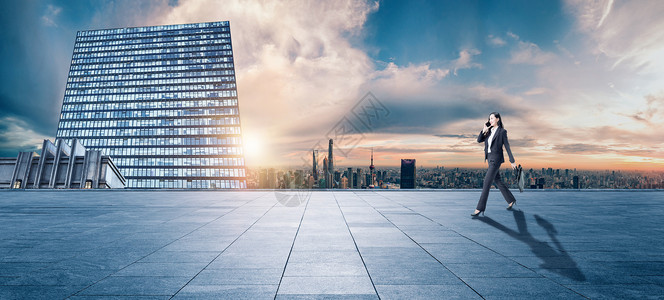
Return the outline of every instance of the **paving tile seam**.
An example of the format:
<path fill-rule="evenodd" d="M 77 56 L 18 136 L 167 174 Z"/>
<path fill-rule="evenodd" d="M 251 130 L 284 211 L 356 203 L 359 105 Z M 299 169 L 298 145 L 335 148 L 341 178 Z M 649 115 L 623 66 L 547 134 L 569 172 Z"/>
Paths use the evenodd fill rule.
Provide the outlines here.
<path fill-rule="evenodd" d="M 520 266 L 540 275 L 538 278 L 545 278 L 558 285 L 566 289 L 587 299 L 591 299 L 590 298 L 568 287 L 562 283 L 555 280 L 554 279 L 542 274 L 540 274 L 534 270 L 505 255 L 470 238 L 460 233 L 455 230 L 450 228 L 450 230 L 471 241 L 503 257 L 512 261 Z M 449 228 L 427 216 L 417 212 L 409 207 L 384 196 L 382 196 L 386 199 L 404 207 L 433 222 L 443 227 Z M 427 251 L 426 249 L 422 248 L 425 251 L 444 266 L 447 268 L 445 265 Z M 474 291 L 476 291 L 472 287 L 468 286 Z M 478 293 L 479 296 L 484 298 L 484 297 Z M 396 224 L 395 227 L 400 228 Z M 458 277 L 454 272 L 453 274 Z M 413 240 L 416 244 L 418 243 Z M 408 236 L 405 232 L 404 234 Z"/>
<path fill-rule="evenodd" d="M 99 280 L 87 286 L 71 295 L 69 296 L 75 296 L 92 286 L 108 278 L 112 277 L 112 275 L 124 269 L 145 258 L 149 256 L 175 242 L 190 234 L 199 229 L 209 224 L 230 213 L 246 205 L 263 197 L 263 195 L 253 199 L 254 200 L 247 201 L 241 205 L 236 207 L 230 211 L 229 211 L 215 219 L 200 226 L 179 238 L 171 242 L 140 258 L 130 264 Z M 124 238 L 121 238 L 117 240 L 114 240 L 117 241 Z M 98 247 L 103 249 L 103 247 Z M 92 251 L 94 250 L 89 250 Z"/>
<path fill-rule="evenodd" d="M 298 235 L 300 230 L 311 199 L 311 194 L 308 194 L 307 201 L 303 210 L 302 213 L 300 221 L 292 242 L 286 262 L 283 269 L 282 274 L 273 299 L 277 300 L 276 299 L 279 294 L 279 290 L 281 286 L 286 270 L 289 261 Z"/>
<path fill-rule="evenodd" d="M 226 247 L 213 259 L 202 269 L 195 275 L 176 292 L 172 295 L 170 299 L 172 299 L 190 283 L 202 272 L 207 269 L 207 267 L 211 265 L 216 259 L 229 248 L 258 222 L 270 211 L 279 203 L 276 201 L 270 208 L 265 211 L 262 216 L 257 219 L 245 230 L 239 235 Z M 261 198 L 267 194 L 264 195 L 246 203 L 245 204 L 252 202 Z M 222 217 L 222 216 L 214 220 L 207 223 L 206 224 L 213 222 Z M 205 226 L 205 225 L 201 226 L 201 227 Z"/>
<path fill-rule="evenodd" d="M 474 292 L 483 299 L 486 299 L 479 292 L 472 287 L 464 280 L 454 272 L 451 270 L 437 258 L 433 255 L 407 234 L 400 228 L 390 220 L 381 212 L 368 202 L 360 196 L 356 194 L 358 198 L 362 199 L 366 203 L 382 216 L 396 228 L 398 229 L 405 235 L 413 242 L 435 260 L 448 271 L 456 277 L 460 281 Z M 419 215 L 422 214 L 417 213 L 411 209 L 384 196 L 374 192 L 375 194 L 379 195 L 388 200 L 396 203 L 414 212 Z M 445 228 L 447 227 L 437 222 L 433 222 Z M 425 216 L 425 218 L 430 219 Z M 459 233 L 455 231 L 455 233 Z"/>
<path fill-rule="evenodd" d="M 58 269 L 51 266 L 56 264 L 78 256 L 79 255 L 94 251 L 106 247 L 102 244 L 99 246 L 83 252 L 79 254 L 48 263 L 49 265 L 43 267 L 36 270 L 37 271 L 45 270 L 49 269 Z M 248 201 L 241 205 L 227 212 L 214 220 L 211 221 L 173 241 L 169 243 L 164 246 L 165 247 L 179 240 L 197 230 L 216 220 L 237 209 L 249 203 L 261 198 L 263 196 L 260 196 L 252 200 Z M 66 226 L 67 222 L 63 222 L 49 227 L 49 228 L 61 226 Z M 109 244 L 128 238 L 126 237 L 121 237 L 115 240 L 112 240 Z M 82 234 L 88 231 L 93 230 L 99 227 L 93 227 L 77 234 Z M 137 262 L 146 257 L 163 248 L 162 247 L 149 254 L 144 257 L 140 258 Z M 46 207 L 29 207 L 28 208 L 38 209 L 42 209 Z M 111 205 L 106 205 L 103 207 L 110 208 L 116 208 Z M 35 247 L 22 247 L 21 248 L 32 249 Z M 213 207 L 214 205 L 205 206 L 204 208 Z M 163 224 L 169 221 L 157 223 L 159 224 Z M 123 269 L 133 264 L 133 263 L 124 267 Z M 70 208 L 68 207 L 57 207 L 60 208 Z M 141 206 L 135 205 L 138 207 L 144 207 L 146 206 Z M 59 240 L 64 240 L 62 239 L 56 239 Z M 83 290 L 76 292 L 78 293 Z M 83 207 L 88 207 L 87 205 Z M 172 208 L 171 206 L 167 208 Z M 103 277 L 100 281 L 104 279 Z M 137 235 L 138 233 L 133 234 Z M 107 226 L 103 226 L 102 228 Z"/>
<path fill-rule="evenodd" d="M 359 255 L 365 270 L 373 287 L 376 294 L 375 294 L 378 298 L 380 300 L 381 298 L 377 290 L 376 286 L 372 277 L 367 267 L 361 252 L 360 251 L 354 236 L 348 224 L 347 220 L 343 211 L 335 194 L 333 193 L 332 195 L 334 198 L 338 208 L 341 213 L 343 219 L 346 227 L 353 241 L 353 243 L 358 254 Z"/>

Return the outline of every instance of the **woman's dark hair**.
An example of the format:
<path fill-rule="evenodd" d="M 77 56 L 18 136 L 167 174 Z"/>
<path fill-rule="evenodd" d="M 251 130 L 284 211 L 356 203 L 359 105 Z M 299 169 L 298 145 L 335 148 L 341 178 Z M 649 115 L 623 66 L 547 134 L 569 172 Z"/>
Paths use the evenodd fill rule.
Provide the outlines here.
<path fill-rule="evenodd" d="M 498 124 L 498 125 L 500 128 L 504 128 L 502 121 L 502 119 L 499 113 L 497 112 L 491 112 L 489 116 L 493 114 L 494 116 L 496 116 L 494 117 L 499 119 Z"/>
<path fill-rule="evenodd" d="M 498 112 L 492 112 L 491 114 L 490 112 L 488 119 L 490 119 L 490 115 L 493 115 L 496 116 L 494 117 L 499 119 L 498 123 L 498 127 L 503 128 L 502 118 Z M 486 130 L 488 131 L 484 133 L 485 137 L 488 137 L 491 132 L 491 130 Z"/>

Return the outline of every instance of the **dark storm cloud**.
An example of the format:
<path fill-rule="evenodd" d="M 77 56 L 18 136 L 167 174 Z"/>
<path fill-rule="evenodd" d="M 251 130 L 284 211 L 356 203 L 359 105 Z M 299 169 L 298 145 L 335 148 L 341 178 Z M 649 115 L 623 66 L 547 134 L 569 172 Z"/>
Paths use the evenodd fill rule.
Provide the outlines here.
<path fill-rule="evenodd" d="M 452 95 L 428 98 L 426 94 L 422 96 L 414 95 L 414 99 L 401 99 L 386 97 L 378 98 L 390 112 L 390 115 L 379 122 L 372 128 L 373 132 L 382 133 L 407 134 L 430 134 L 442 137 L 457 137 L 462 138 L 471 137 L 471 133 L 453 132 L 439 132 L 440 128 L 445 128 L 446 125 L 466 120 L 484 120 L 491 111 L 509 112 L 512 118 L 517 118 L 527 112 L 504 99 L 497 97 L 479 97 L 471 95 Z"/>
<path fill-rule="evenodd" d="M 593 144 L 587 144 L 577 143 L 574 144 L 557 145 L 553 147 L 553 150 L 563 153 L 572 154 L 595 154 L 611 152 L 609 148 L 605 146 L 600 146 Z"/>
<path fill-rule="evenodd" d="M 443 138 L 455 138 L 464 139 L 468 139 L 476 137 L 476 135 L 472 134 L 435 134 L 434 136 L 440 137 Z"/>
<path fill-rule="evenodd" d="M 413 147 L 385 148 L 381 148 L 382 152 L 409 153 L 476 153 L 477 149 L 470 147 L 466 146 L 454 145 L 448 146 L 442 146 L 439 148 L 419 148 Z"/>
<path fill-rule="evenodd" d="M 0 123 L 22 124 L 17 129 L 51 138 L 55 135 L 63 96 L 69 63 L 76 31 L 63 26 L 58 22 L 62 9 L 46 2 L 30 1 L 7 1 L 0 12 L 0 25 L 3 29 L 0 36 L 3 42 L 0 51 L 0 117 Z M 20 134 L 6 132 L 9 124 L 0 124 L 3 134 L 0 140 L 0 151 L 14 153 L 24 150 L 25 146 Z M 11 127 L 15 132 L 17 127 Z"/>
<path fill-rule="evenodd" d="M 514 138 L 509 138 L 509 142 L 511 146 L 522 147 L 532 147 L 536 146 L 540 144 L 536 139 L 528 137 L 523 137 L 525 138 L 520 138 L 512 139 Z"/>

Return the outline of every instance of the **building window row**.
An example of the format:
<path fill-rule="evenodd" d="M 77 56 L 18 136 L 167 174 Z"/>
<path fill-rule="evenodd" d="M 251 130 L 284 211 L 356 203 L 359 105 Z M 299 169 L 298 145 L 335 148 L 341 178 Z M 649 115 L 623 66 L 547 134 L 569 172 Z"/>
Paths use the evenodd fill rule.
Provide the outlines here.
<path fill-rule="evenodd" d="M 236 107 L 238 104 L 236 99 L 226 99 L 224 100 L 212 100 L 172 101 L 157 101 L 125 102 L 107 102 L 91 103 L 69 104 L 64 104 L 62 108 L 62 112 L 92 111 L 113 110 L 155 109 L 165 109 L 170 108 L 187 109 L 211 107 Z"/>
<path fill-rule="evenodd" d="M 113 51 L 99 52 L 80 54 L 74 54 L 72 59 L 87 58 L 94 58 L 105 57 L 142 55 L 153 54 L 163 54 L 195 52 L 202 52 L 222 50 L 231 50 L 231 44 L 224 44 L 222 45 L 187 47 L 166 48 L 144 49 L 137 50 L 117 51 Z"/>
<path fill-rule="evenodd" d="M 81 112 L 61 113 L 61 119 L 78 119 L 107 119 L 111 118 L 115 119 L 122 118 L 148 118 L 169 117 L 192 116 L 207 116 L 238 115 L 238 108 L 209 108 L 207 109 L 180 109 L 158 110 L 136 110 L 132 111 L 128 110 L 97 112 Z"/>
<path fill-rule="evenodd" d="M 167 42 L 187 41 L 196 40 L 204 40 L 226 38 L 230 38 L 230 33 L 214 32 L 210 32 L 208 33 L 185 34 L 177 35 L 170 34 L 168 35 L 157 35 L 138 37 L 134 38 L 130 37 L 126 37 L 106 36 L 106 39 L 95 41 L 84 41 L 81 39 L 76 39 L 76 47 L 89 47 L 108 46 L 134 44 L 143 44 Z"/>
<path fill-rule="evenodd" d="M 228 189 L 246 189 L 246 180 L 182 180 L 164 179 L 160 180 L 148 179 L 132 179 L 128 180 L 127 187 L 130 188 L 178 188 L 182 189 L 187 188 L 187 189 L 194 188 L 203 188 L 207 189 L 211 188 Z"/>
<path fill-rule="evenodd" d="M 241 145 L 241 138 L 232 136 L 220 137 L 186 137 L 182 138 L 160 137 L 128 138 L 108 138 L 100 139 L 96 136 L 91 135 L 92 130 L 78 130 L 79 135 L 71 136 L 69 137 L 75 137 L 80 140 L 83 145 L 87 147 L 106 147 L 129 146 L 176 146 L 180 145 L 184 146 L 205 145 Z M 159 155 L 157 154 L 138 154 L 141 155 Z M 120 154 L 123 155 L 133 155 L 131 154 Z M 89 142 L 85 140 L 90 140 Z"/>
<path fill-rule="evenodd" d="M 228 169 L 224 168 L 222 169 L 200 168 L 126 168 L 118 167 L 125 177 L 246 177 L 245 170 L 236 168 Z"/>
<path fill-rule="evenodd" d="M 244 166 L 243 162 L 241 158 L 208 157 L 168 157 L 164 158 L 144 157 L 114 158 L 113 160 L 117 167 L 141 167 L 146 166 L 151 167 L 172 166 L 176 167 L 199 166 L 207 167 L 230 166 Z"/>
<path fill-rule="evenodd" d="M 61 120 L 58 127 L 59 129 L 78 128 L 90 129 L 94 128 L 135 127 L 161 127 L 184 126 L 207 126 L 230 125 L 240 125 L 239 117 L 210 117 L 208 118 L 184 118 L 162 119 L 142 119 L 120 120 L 92 120 L 88 121 L 76 120 Z"/>
<path fill-rule="evenodd" d="M 216 39 L 192 41 L 168 42 L 145 44 L 127 44 L 112 46 L 81 47 L 75 46 L 73 54 L 82 53 L 105 52 L 113 51 L 128 50 L 150 49 L 159 48 L 188 47 L 219 45 L 230 44 L 230 38 L 225 38 L 221 39 Z"/>
<path fill-rule="evenodd" d="M 86 57 L 84 58 L 73 59 L 71 63 L 77 65 L 81 64 L 104 63 L 136 61 L 172 60 L 177 59 L 203 58 L 214 57 L 219 57 L 232 55 L 232 51 L 228 50 L 224 51 L 202 51 L 198 50 L 193 52 L 166 54 L 153 54 L 147 55 L 125 56 L 118 56 L 95 58 Z"/>
<path fill-rule="evenodd" d="M 105 154 L 113 157 L 113 158 L 125 156 L 164 156 L 211 155 L 242 155 L 242 148 L 239 146 L 225 146 L 213 145 L 211 146 L 205 146 L 193 147 L 189 146 L 179 147 L 137 147 L 113 146 L 104 148 L 99 146 L 94 150 L 102 150 Z M 87 147 L 93 147 L 87 145 L 83 144 Z M 243 159 L 240 164 L 244 164 Z M 86 140 L 88 141 L 95 141 L 96 140 Z"/>
<path fill-rule="evenodd" d="M 77 32 L 77 37 L 89 37 L 122 34 L 143 34 L 150 33 L 173 32 L 178 32 L 184 30 L 201 30 L 221 28 L 228 28 L 230 22 L 226 21 L 222 21 L 218 22 L 214 22 L 190 24 L 167 25 L 159 26 L 141 27 L 123 28 L 111 29 L 95 30 L 81 31 Z"/>
<path fill-rule="evenodd" d="M 98 88 L 66 89 L 65 95 L 97 95 L 101 94 L 134 93 L 170 92 L 171 91 L 175 92 L 188 91 L 193 91 L 191 92 L 199 91 L 226 90 L 235 89 L 236 85 L 235 83 L 217 83 L 205 84 L 197 83 L 195 84 L 169 85 L 159 85 L 135 87 Z"/>
<path fill-rule="evenodd" d="M 220 75 L 234 75 L 234 65 L 231 63 L 223 63 L 219 64 L 188 65 L 177 66 L 179 65 L 151 67 L 129 68 L 103 69 L 74 71 L 70 69 L 69 77 L 78 76 L 105 75 L 122 74 L 140 75 L 147 74 L 151 74 L 161 72 L 197 71 L 202 70 L 223 72 Z"/>
<path fill-rule="evenodd" d="M 199 99 L 222 98 L 237 97 L 237 93 L 234 89 L 229 91 L 209 92 L 185 92 L 163 93 L 145 93 L 125 94 L 103 95 L 93 95 L 83 96 L 77 95 L 75 96 L 65 95 L 64 99 L 64 103 L 68 104 L 71 103 L 77 103 L 93 101 L 135 101 L 139 100 L 143 101 L 150 100 L 160 100 L 177 99 L 190 100 Z"/>
<path fill-rule="evenodd" d="M 227 76 L 226 71 L 204 71 L 200 72 L 173 72 L 151 73 L 123 74 L 99 76 L 69 76 L 68 83 L 82 82 L 113 81 L 143 80 L 158 79 L 163 79 L 176 80 L 181 78 L 184 79 L 191 79 L 193 80 L 201 78 L 214 77 L 219 77 L 223 78 L 227 81 L 235 81 L 234 75 Z M 233 78 L 230 80 L 227 77 Z"/>
<path fill-rule="evenodd" d="M 150 67 L 159 66 L 180 65 L 178 66 L 187 65 L 196 65 L 200 67 L 205 67 L 206 64 L 210 64 L 228 62 L 233 62 L 232 56 L 227 56 L 225 57 L 204 58 L 198 59 L 184 59 L 170 60 L 148 61 L 132 61 L 124 63 L 93 64 L 72 64 L 70 68 L 71 71 L 95 69 L 107 69 L 135 67 Z"/>
<path fill-rule="evenodd" d="M 181 78 L 165 79 L 141 80 L 116 81 L 98 82 L 70 83 L 66 85 L 66 89 L 83 89 L 106 88 L 115 88 L 119 87 L 124 88 L 151 87 L 170 86 L 175 85 L 184 87 L 193 86 L 200 88 L 202 84 L 207 84 L 205 89 L 209 89 L 210 87 L 217 88 L 223 88 L 225 87 L 219 84 L 222 82 L 226 83 L 230 82 L 235 83 L 235 76 L 222 76 L 218 77 Z"/>
<path fill-rule="evenodd" d="M 93 135 L 100 135 L 107 138 L 112 137 L 135 137 L 158 136 L 188 136 L 193 135 L 197 136 L 208 135 L 234 134 L 237 135 L 241 134 L 240 126 L 230 127 L 214 127 L 181 128 L 151 128 L 129 129 L 124 128 L 110 129 L 90 129 L 93 133 Z M 63 138 L 71 138 L 80 136 L 80 129 L 63 129 L 58 132 L 58 137 Z"/>

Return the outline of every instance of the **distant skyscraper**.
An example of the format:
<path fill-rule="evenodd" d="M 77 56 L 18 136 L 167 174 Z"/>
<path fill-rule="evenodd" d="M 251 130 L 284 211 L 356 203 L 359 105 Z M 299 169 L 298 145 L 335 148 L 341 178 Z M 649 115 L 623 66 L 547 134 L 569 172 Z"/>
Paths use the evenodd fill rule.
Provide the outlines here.
<path fill-rule="evenodd" d="M 232 46 L 229 21 L 206 23 L 78 31 L 76 38 L 56 137 L 69 140 L 76 138 L 88 149 L 99 150 L 112 157 L 127 180 L 127 188 L 246 188 L 246 179 Z"/>
<path fill-rule="evenodd" d="M 352 168 L 349 167 L 347 170 L 348 187 L 351 189 L 355 188 L 354 187 L 353 185 L 354 179 L 353 179 L 354 177 Z"/>
<path fill-rule="evenodd" d="M 312 176 L 313 176 L 315 181 L 319 180 L 318 179 L 317 162 L 316 155 L 317 157 L 317 150 L 313 150 L 312 152 L 313 162 Z"/>
<path fill-rule="evenodd" d="M 414 189 L 416 186 L 416 159 L 401 159 L 401 189 Z"/>
<path fill-rule="evenodd" d="M 574 189 L 578 189 L 580 188 L 579 177 L 577 176 L 573 176 L 573 187 Z"/>
<path fill-rule="evenodd" d="M 259 174 L 259 188 L 261 189 L 265 189 L 269 188 L 268 183 L 268 173 L 266 169 L 260 169 Z"/>
<path fill-rule="evenodd" d="M 300 189 L 303 185 L 303 179 L 304 171 L 302 170 L 297 170 L 295 173 L 293 189 L 294 188 Z"/>
<path fill-rule="evenodd" d="M 309 189 L 312 189 L 314 185 L 315 181 L 314 176 L 312 175 L 310 175 L 308 179 L 307 185 Z"/>
<path fill-rule="evenodd" d="M 267 175 L 268 181 L 267 187 L 270 189 L 275 189 L 277 186 L 277 178 L 276 170 L 273 168 L 269 168 L 268 171 Z"/>
<path fill-rule="evenodd" d="M 328 152 L 328 167 L 327 165 L 328 172 L 326 177 L 328 180 L 328 188 L 334 188 L 334 174 L 333 153 L 333 139 L 329 139 Z"/>
<path fill-rule="evenodd" d="M 362 168 L 357 168 L 356 171 L 354 178 L 354 184 L 355 188 L 362 188 L 363 184 Z"/>
<path fill-rule="evenodd" d="M 328 168 L 329 168 L 328 160 L 326 156 L 323 161 L 324 172 L 325 176 L 325 186 L 322 186 L 322 188 L 331 188 L 329 179 L 330 177 L 329 173 L 330 173 Z"/>

